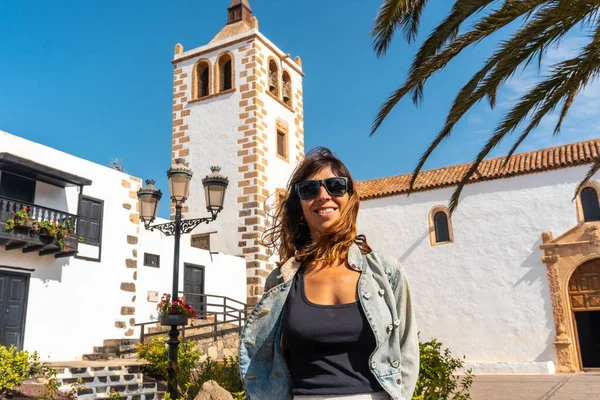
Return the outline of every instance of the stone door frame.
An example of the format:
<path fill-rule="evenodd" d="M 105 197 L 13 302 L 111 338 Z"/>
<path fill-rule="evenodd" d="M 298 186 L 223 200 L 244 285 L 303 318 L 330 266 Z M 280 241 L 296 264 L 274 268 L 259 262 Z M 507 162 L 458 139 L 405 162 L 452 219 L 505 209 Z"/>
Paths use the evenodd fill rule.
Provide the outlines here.
<path fill-rule="evenodd" d="M 542 261 L 546 266 L 551 298 L 552 309 L 556 332 L 554 343 L 557 353 L 558 363 L 556 371 L 561 373 L 578 372 L 582 370 L 582 365 L 575 318 L 571 305 L 569 290 L 569 282 L 576 269 L 586 262 L 600 257 L 600 222 L 582 222 L 560 236 L 554 239 L 551 232 L 542 232 L 542 238 L 543 242 L 539 248 L 545 252 Z"/>

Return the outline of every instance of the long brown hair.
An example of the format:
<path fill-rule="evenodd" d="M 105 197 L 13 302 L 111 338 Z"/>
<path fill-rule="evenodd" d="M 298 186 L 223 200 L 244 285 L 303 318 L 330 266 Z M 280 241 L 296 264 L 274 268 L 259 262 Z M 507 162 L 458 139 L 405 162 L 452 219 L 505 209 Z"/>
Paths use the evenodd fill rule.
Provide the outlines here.
<path fill-rule="evenodd" d="M 318 147 L 309 151 L 295 169 L 288 182 L 286 195 L 281 197 L 273 219 L 273 226 L 264 233 L 261 242 L 266 246 L 278 251 L 281 263 L 294 255 L 298 261 L 318 260 L 323 261 L 333 261 L 346 258 L 350 247 L 353 243 L 357 243 L 363 252 L 367 253 L 371 251 L 364 236 L 357 236 L 356 222 L 359 209 L 359 197 L 355 190 L 354 182 L 348 169 L 330 150 L 324 147 Z M 299 197 L 295 189 L 295 185 L 306 180 L 311 176 L 328 166 L 336 176 L 347 177 L 349 198 L 338 219 L 328 228 L 312 235 L 307 224 L 303 220 L 303 213 Z"/>

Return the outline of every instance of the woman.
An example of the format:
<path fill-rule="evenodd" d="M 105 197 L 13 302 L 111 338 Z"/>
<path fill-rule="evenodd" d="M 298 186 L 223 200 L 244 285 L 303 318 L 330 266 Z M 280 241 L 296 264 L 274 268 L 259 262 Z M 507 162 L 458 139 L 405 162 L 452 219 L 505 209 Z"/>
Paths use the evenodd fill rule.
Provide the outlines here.
<path fill-rule="evenodd" d="M 277 249 L 283 263 L 271 273 L 266 282 L 265 293 L 248 318 L 240 342 L 240 371 L 249 400 L 335 399 L 370 400 L 411 400 L 420 367 L 417 333 L 407 281 L 401 266 L 396 260 L 371 250 L 363 236 L 357 236 L 356 222 L 359 206 L 359 199 L 351 176 L 345 165 L 326 148 L 317 148 L 309 152 L 293 173 L 288 185 L 288 197 L 279 203 L 274 226 L 264 234 L 265 244 Z"/>

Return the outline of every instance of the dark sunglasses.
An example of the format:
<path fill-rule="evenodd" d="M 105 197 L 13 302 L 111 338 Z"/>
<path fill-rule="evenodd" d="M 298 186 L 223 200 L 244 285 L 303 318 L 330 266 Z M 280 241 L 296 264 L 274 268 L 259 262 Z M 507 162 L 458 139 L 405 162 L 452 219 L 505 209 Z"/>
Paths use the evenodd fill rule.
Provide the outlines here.
<path fill-rule="evenodd" d="M 322 180 L 309 180 L 295 184 L 295 188 L 301 200 L 309 200 L 314 198 L 318 195 L 321 186 L 324 186 L 329 194 L 337 197 L 342 196 L 348 192 L 348 179 L 345 177 L 334 177 Z"/>

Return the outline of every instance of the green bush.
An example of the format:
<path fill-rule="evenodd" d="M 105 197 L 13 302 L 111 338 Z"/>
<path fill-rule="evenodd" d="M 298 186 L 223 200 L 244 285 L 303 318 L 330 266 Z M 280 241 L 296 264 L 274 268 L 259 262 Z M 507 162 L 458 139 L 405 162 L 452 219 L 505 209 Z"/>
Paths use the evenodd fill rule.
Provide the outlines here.
<path fill-rule="evenodd" d="M 168 370 L 168 346 L 165 336 L 158 336 L 149 343 L 138 343 L 138 357 L 147 361 L 148 363 L 142 367 L 143 372 L 152 377 L 165 381 L 169 381 Z M 200 357 L 200 351 L 196 349 L 196 343 L 193 341 L 184 341 L 178 345 L 178 355 L 177 366 L 175 372 L 175 383 L 179 388 L 183 388 L 190 380 L 191 373 L 199 361 Z"/>
<path fill-rule="evenodd" d="M 28 379 L 35 377 L 43 377 L 46 381 L 46 393 L 44 393 L 43 398 L 54 398 L 56 394 L 59 385 L 56 379 L 56 371 L 50 367 L 47 363 L 40 362 L 39 356 L 37 352 L 30 354 L 26 351 L 19 351 L 13 346 L 7 348 L 4 346 L 0 346 L 0 398 L 4 398 L 5 395 L 16 387 L 22 384 Z"/>
<path fill-rule="evenodd" d="M 473 382 L 471 370 L 467 370 L 464 376 L 460 377 L 455 374 L 457 369 L 464 367 L 464 359 L 453 358 L 448 348 L 442 348 L 442 344 L 435 339 L 428 342 L 419 342 L 420 354 L 420 372 L 415 391 L 412 400 L 471 400 L 469 390 Z"/>
<path fill-rule="evenodd" d="M 30 377 L 30 355 L 24 351 L 18 352 L 14 346 L 8 349 L 4 346 L 0 346 L 0 395 L 3 395 L 17 386 L 21 385 L 24 381 Z"/>
<path fill-rule="evenodd" d="M 205 381 L 214 380 L 222 387 L 228 391 L 234 393 L 244 391 L 239 372 L 239 359 L 236 357 L 225 357 L 224 362 L 216 362 L 209 357 L 202 365 L 198 373 L 196 381 L 202 385 Z"/>

